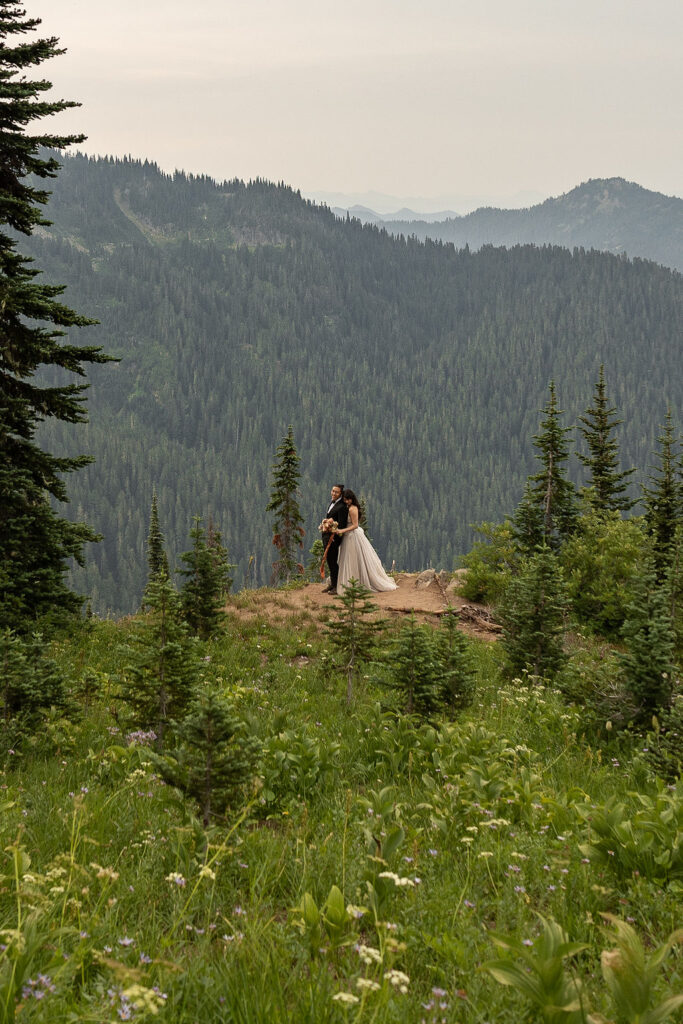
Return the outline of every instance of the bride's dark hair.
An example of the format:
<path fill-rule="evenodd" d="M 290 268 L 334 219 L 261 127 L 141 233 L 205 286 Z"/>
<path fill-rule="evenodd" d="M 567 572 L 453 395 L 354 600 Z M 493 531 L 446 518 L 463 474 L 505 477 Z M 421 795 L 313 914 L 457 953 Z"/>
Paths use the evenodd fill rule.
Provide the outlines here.
<path fill-rule="evenodd" d="M 362 510 L 358 499 L 353 491 L 353 490 L 347 488 L 343 492 L 342 498 L 345 500 L 350 499 L 352 505 L 354 505 L 358 508 L 359 512 L 359 524 L 363 518 L 362 514 Z"/>

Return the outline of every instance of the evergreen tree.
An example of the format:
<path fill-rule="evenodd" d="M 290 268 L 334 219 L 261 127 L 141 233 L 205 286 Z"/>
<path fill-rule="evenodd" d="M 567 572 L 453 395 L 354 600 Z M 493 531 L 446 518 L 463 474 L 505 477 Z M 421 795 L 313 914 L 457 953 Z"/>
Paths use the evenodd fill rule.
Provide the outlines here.
<path fill-rule="evenodd" d="M 247 735 L 243 724 L 235 715 L 230 703 L 210 685 L 197 690 L 187 715 L 180 723 L 177 730 L 178 748 L 154 760 L 163 778 L 196 800 L 200 807 L 204 827 L 208 827 L 212 817 L 226 810 L 253 778 L 259 744 L 256 738 Z"/>
<path fill-rule="evenodd" d="M 550 548 L 543 546 L 523 563 L 520 573 L 509 581 L 501 611 L 502 632 L 501 645 L 505 655 L 506 669 L 510 677 L 519 676 L 525 671 L 537 678 L 552 679 L 567 660 L 563 649 L 564 615 L 568 604 L 561 568 Z"/>
<path fill-rule="evenodd" d="M 363 666 L 373 659 L 379 638 L 385 627 L 385 620 L 376 618 L 377 608 L 371 598 L 371 592 L 356 580 L 352 578 L 340 597 L 341 606 L 338 610 L 338 620 L 328 624 L 327 629 L 331 642 L 338 649 L 347 677 L 347 705 L 351 704 L 353 697 L 353 683 Z"/>
<path fill-rule="evenodd" d="M 277 462 L 273 464 L 273 482 L 270 502 L 265 509 L 276 514 L 273 526 L 273 542 L 279 553 L 279 557 L 273 564 L 272 583 L 289 582 L 294 575 L 303 573 L 303 566 L 298 562 L 297 549 L 302 548 L 304 535 L 303 522 L 298 503 L 299 459 L 294 442 L 292 425 L 276 451 Z"/>
<path fill-rule="evenodd" d="M 156 490 L 152 498 L 148 539 L 148 552 L 147 556 L 148 566 L 148 582 L 164 574 L 169 576 L 169 569 L 168 560 L 165 549 L 165 539 L 160 527 L 158 512 L 158 504 Z"/>
<path fill-rule="evenodd" d="M 608 407 L 603 365 L 601 365 L 593 399 L 593 405 L 587 409 L 585 415 L 578 418 L 583 425 L 579 428 L 585 440 L 588 450 L 588 455 L 578 454 L 579 460 L 589 471 L 588 486 L 592 489 L 589 493 L 594 507 L 600 511 L 628 511 L 635 503 L 623 496 L 627 488 L 628 477 L 636 470 L 630 469 L 620 473 L 619 466 L 618 445 L 612 433 L 622 420 L 612 418 L 617 407 Z"/>
<path fill-rule="evenodd" d="M 206 543 L 214 565 L 214 571 L 220 602 L 223 606 L 232 587 L 234 581 L 231 572 L 237 567 L 228 561 L 228 551 L 222 541 L 222 533 L 216 526 L 211 515 L 209 515 L 207 531 Z"/>
<path fill-rule="evenodd" d="M 0 8 L 0 241 L 0 594 L 0 624 L 26 628 L 28 621 L 50 610 L 72 612 L 79 608 L 82 600 L 68 590 L 63 579 L 70 556 L 82 565 L 83 542 L 99 539 L 87 526 L 58 517 L 49 500 L 67 501 L 66 489 L 61 476 L 92 461 L 85 457 L 57 457 L 41 449 L 34 437 L 39 423 L 53 418 L 75 424 L 85 420 L 83 385 L 68 384 L 37 385 L 34 377 L 41 366 L 84 376 L 84 364 L 107 361 L 99 348 L 62 343 L 65 328 L 93 323 L 57 301 L 63 287 L 35 282 L 39 271 L 16 250 L 16 233 L 29 236 L 37 225 L 47 224 L 40 211 L 50 193 L 36 186 L 35 180 L 54 177 L 59 166 L 54 157 L 43 155 L 42 147 L 63 148 L 82 140 L 83 136 L 27 135 L 26 128 L 31 122 L 77 105 L 67 101 L 50 101 L 42 97 L 52 84 L 24 73 L 61 53 L 56 38 L 20 40 L 13 47 L 5 42 L 34 31 L 41 21 L 27 18 L 17 2 L 4 0 Z"/>
<path fill-rule="evenodd" d="M 646 721 L 655 713 L 669 706 L 672 693 L 674 673 L 673 661 L 675 638 L 668 602 L 671 580 L 667 579 L 664 585 L 658 583 L 656 563 L 654 559 L 636 579 L 633 589 L 633 597 L 622 632 L 626 649 L 621 658 L 626 686 L 633 696 L 640 710 L 639 718 Z"/>
<path fill-rule="evenodd" d="M 232 583 L 226 550 L 221 543 L 220 533 L 212 529 L 210 547 L 200 517 L 195 517 L 194 526 L 190 533 L 193 545 L 191 550 L 181 555 L 181 560 L 189 567 L 178 571 L 187 578 L 182 591 L 182 604 L 184 616 L 192 632 L 206 640 L 217 633 L 224 616 L 223 607 L 228 590 Z"/>
<path fill-rule="evenodd" d="M 654 454 L 658 464 L 653 469 L 653 474 L 649 478 L 651 486 L 643 486 L 646 528 L 652 539 L 655 565 L 658 579 L 662 581 L 668 569 L 675 562 L 677 529 L 683 521 L 683 496 L 671 410 L 668 409 L 663 433 L 657 437 L 659 448 Z"/>
<path fill-rule="evenodd" d="M 441 618 L 441 627 L 435 634 L 436 648 L 438 663 L 438 692 L 440 700 L 449 710 L 459 710 L 469 705 L 473 699 L 475 684 L 475 675 L 469 643 L 467 639 L 458 627 L 458 612 L 449 606 Z"/>
<path fill-rule="evenodd" d="M 147 603 L 150 610 L 137 627 L 130 660 L 123 670 L 124 695 L 134 723 L 142 728 L 154 730 L 158 750 L 162 748 L 166 731 L 171 720 L 181 717 L 190 701 L 192 688 L 197 678 L 197 664 L 194 646 L 187 633 L 187 628 L 183 622 L 180 599 L 168 577 L 163 574 L 150 582 L 147 591 Z"/>
<path fill-rule="evenodd" d="M 538 452 L 536 457 L 542 464 L 542 470 L 529 478 L 529 495 L 534 505 L 542 514 L 542 538 L 545 543 L 554 546 L 571 533 L 575 525 L 577 516 L 575 488 L 566 476 L 563 465 L 568 459 L 567 435 L 572 429 L 562 427 L 560 421 L 562 410 L 558 409 L 554 380 L 549 385 L 549 399 L 543 410 L 544 415 L 539 432 L 533 439 Z"/>
<path fill-rule="evenodd" d="M 528 480 L 525 486 L 523 497 L 510 519 L 510 527 L 517 549 L 525 555 L 530 555 L 543 542 L 545 534 L 544 525 L 544 508 L 539 502 L 534 492 L 531 481 Z"/>
<path fill-rule="evenodd" d="M 27 638 L 18 635 L 12 630 L 6 628 L 0 631 L 0 719 L 5 732 L 35 725 L 41 713 L 51 707 L 62 708 L 66 705 L 66 691 L 64 678 L 56 662 L 46 655 L 46 647 L 39 633 Z"/>
<path fill-rule="evenodd" d="M 426 715 L 436 710 L 441 704 L 441 696 L 440 689 L 442 680 L 437 649 L 431 628 L 417 623 L 413 613 L 400 630 L 391 647 L 387 659 L 391 668 L 390 686 L 397 691 L 404 711 L 409 714 Z"/>

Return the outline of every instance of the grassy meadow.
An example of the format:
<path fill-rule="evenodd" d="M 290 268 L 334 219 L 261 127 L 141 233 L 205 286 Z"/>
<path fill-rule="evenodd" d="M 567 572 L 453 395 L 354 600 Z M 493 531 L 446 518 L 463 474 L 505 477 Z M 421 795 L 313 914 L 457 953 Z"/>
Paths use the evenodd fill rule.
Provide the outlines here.
<path fill-rule="evenodd" d="M 346 682 L 319 621 L 305 614 L 278 625 L 260 618 L 256 605 L 252 617 L 232 613 L 218 639 L 196 643 L 203 678 L 228 693 L 236 713 L 260 743 L 257 771 L 231 809 L 204 828 L 194 802 L 160 779 L 145 737 L 128 728 L 120 688 L 135 620 L 86 622 L 76 635 L 52 641 L 51 654 L 68 677 L 72 710 L 48 715 L 37 734 L 2 743 L 0 801 L 0 1021 L 47 1021 L 283 1022 L 507 1024 L 516 1021 L 654 1021 L 683 1019 L 676 1000 L 660 1005 L 683 990 L 681 947 L 660 949 L 683 922 L 683 783 L 654 777 L 642 742 L 591 726 L 560 690 L 501 680 L 496 644 L 472 641 L 470 651 L 477 681 L 473 704 L 453 719 L 420 720 L 398 714 L 383 666 L 369 668 L 347 709 Z M 582 672 L 600 671 L 601 650 L 578 639 Z"/>

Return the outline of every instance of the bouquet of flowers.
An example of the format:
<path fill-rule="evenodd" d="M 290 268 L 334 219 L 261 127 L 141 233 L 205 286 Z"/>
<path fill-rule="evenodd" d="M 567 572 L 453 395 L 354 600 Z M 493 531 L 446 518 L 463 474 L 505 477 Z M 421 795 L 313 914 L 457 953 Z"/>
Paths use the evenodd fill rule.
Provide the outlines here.
<path fill-rule="evenodd" d="M 318 527 L 318 530 L 323 533 L 329 533 L 333 534 L 339 532 L 339 527 L 336 521 L 332 518 L 324 518 Z"/>

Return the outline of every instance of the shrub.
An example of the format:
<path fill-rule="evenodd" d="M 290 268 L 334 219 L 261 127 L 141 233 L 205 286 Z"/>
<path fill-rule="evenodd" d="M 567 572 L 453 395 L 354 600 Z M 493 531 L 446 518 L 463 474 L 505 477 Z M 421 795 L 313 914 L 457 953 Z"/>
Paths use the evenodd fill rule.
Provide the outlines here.
<path fill-rule="evenodd" d="M 42 713 L 51 707 L 63 708 L 66 703 L 64 678 L 56 662 L 46 656 L 44 643 L 39 633 L 30 638 L 20 638 L 9 628 L 0 633 L 0 714 L 6 731 L 11 727 L 20 728 L 34 726 Z"/>
<path fill-rule="evenodd" d="M 471 551 L 462 558 L 460 563 L 468 570 L 460 589 L 462 594 L 468 600 L 494 604 L 500 601 L 518 559 L 517 550 L 509 522 L 496 524 L 485 522 L 475 528 L 486 539 L 474 543 Z"/>
<path fill-rule="evenodd" d="M 605 635 L 617 633 L 625 621 L 630 597 L 630 585 L 637 571 L 644 547 L 644 535 L 638 521 L 623 521 L 618 512 L 603 513 L 590 509 L 580 518 L 578 531 L 564 543 L 560 556 L 567 583 L 567 589 L 573 611 L 579 620 Z"/>

